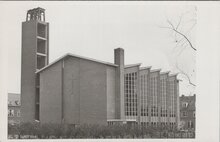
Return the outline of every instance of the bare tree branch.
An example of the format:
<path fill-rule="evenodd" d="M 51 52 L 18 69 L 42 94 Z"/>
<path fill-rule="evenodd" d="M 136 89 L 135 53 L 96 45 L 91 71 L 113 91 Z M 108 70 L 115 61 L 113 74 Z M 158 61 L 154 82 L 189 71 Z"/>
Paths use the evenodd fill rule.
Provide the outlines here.
<path fill-rule="evenodd" d="M 167 18 L 167 26 L 158 26 L 161 28 L 165 28 L 170 30 L 172 35 L 171 35 L 175 40 L 176 45 L 175 46 L 173 50 L 174 51 L 178 53 L 176 54 L 175 55 L 178 60 L 178 57 L 182 54 L 185 49 L 190 48 L 194 50 L 194 51 L 198 51 L 197 50 L 193 45 L 191 41 L 188 37 L 187 34 L 193 29 L 196 24 L 196 20 L 195 23 L 194 21 L 194 19 L 187 22 L 193 21 L 191 22 L 194 22 L 192 25 L 190 25 L 190 28 L 184 32 L 181 31 L 182 24 L 184 15 L 187 13 L 191 13 L 191 11 L 186 11 L 188 12 L 183 13 L 179 18 L 178 22 L 176 24 L 171 21 Z M 196 84 L 192 82 L 191 78 L 192 76 L 193 75 L 186 72 L 180 68 L 179 67 L 176 61 L 176 65 L 175 67 L 178 73 L 181 75 L 188 81 L 189 85 L 193 86 L 194 88 L 196 85 Z M 175 48 L 179 47 L 178 48 L 178 49 Z M 194 73 L 194 68 L 193 71 Z"/>
<path fill-rule="evenodd" d="M 192 49 L 195 51 L 197 50 L 192 44 L 191 42 L 186 35 L 179 31 L 178 28 L 180 24 L 182 17 L 181 17 L 177 26 L 176 25 L 176 29 L 175 27 L 169 19 L 167 19 L 167 21 L 170 26 L 166 27 L 162 26 L 159 27 L 162 28 L 166 28 L 171 30 L 177 34 L 178 34 L 187 40 L 187 41 Z M 194 27 L 194 26 L 195 25 L 191 26 Z"/>
<path fill-rule="evenodd" d="M 180 56 L 182 52 L 183 52 L 186 47 L 185 45 L 178 54 L 178 56 Z"/>
<path fill-rule="evenodd" d="M 181 40 L 175 41 L 177 42 L 175 46 L 172 51 L 173 53 L 174 51 L 177 47 L 181 47 L 179 45 L 182 41 L 183 40 L 185 39 L 183 38 L 179 39 Z"/>
<path fill-rule="evenodd" d="M 177 30 L 182 20 L 183 14 L 180 16 L 180 19 L 176 27 L 176 31 Z"/>
<path fill-rule="evenodd" d="M 180 17 L 179 21 L 175 29 L 178 30 L 179 27 L 181 23 L 183 14 L 180 16 Z M 177 33 L 175 31 L 175 38 L 177 42 Z"/>
<path fill-rule="evenodd" d="M 195 49 L 191 42 L 184 34 L 180 32 L 175 29 L 171 29 L 174 31 L 185 38 L 188 42 L 191 48 L 196 51 L 196 47 Z"/>
<path fill-rule="evenodd" d="M 169 19 L 167 19 L 168 24 L 173 28 L 170 29 L 175 29 L 174 25 L 173 25 Z"/>
<path fill-rule="evenodd" d="M 191 29 L 190 27 L 188 31 L 186 31 L 186 34 L 190 32 L 195 26 L 196 24 L 196 20 L 191 27 Z"/>
<path fill-rule="evenodd" d="M 176 65 L 177 70 L 178 68 L 179 74 L 180 74 L 184 75 L 187 79 L 190 85 L 194 86 L 195 87 L 196 86 L 191 80 L 189 75 L 179 68 L 177 62 Z"/>

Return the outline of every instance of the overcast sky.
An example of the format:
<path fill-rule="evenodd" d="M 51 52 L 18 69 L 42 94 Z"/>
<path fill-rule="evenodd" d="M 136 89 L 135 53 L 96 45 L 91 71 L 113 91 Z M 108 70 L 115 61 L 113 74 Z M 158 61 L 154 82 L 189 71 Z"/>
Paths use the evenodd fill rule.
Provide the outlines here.
<path fill-rule="evenodd" d="M 195 7 L 190 5 L 158 5 L 123 3 L 100 3 L 58 2 L 15 2 L 11 3 L 4 3 L 0 4 L 0 20 L 1 18 L 0 26 L 4 28 L 0 38 L 8 50 L 9 57 L 8 62 L 9 79 L 8 80 L 8 92 L 13 93 L 20 93 L 21 47 L 21 22 L 25 21 L 27 10 L 37 7 L 41 7 L 46 9 L 46 21 L 50 23 L 49 38 L 49 49 L 50 47 L 49 59 L 50 63 L 66 53 L 71 53 L 108 62 L 114 62 L 114 49 L 120 47 L 125 50 L 125 64 L 143 63 L 141 66 L 152 66 L 152 69 L 156 69 L 160 68 L 164 71 L 171 71 L 171 73 L 176 73 L 175 64 L 180 48 L 175 48 L 175 41 L 170 31 L 159 26 L 167 26 L 166 18 L 170 19 L 175 24 L 179 19 L 180 15 L 184 13 L 183 21 L 181 24 L 181 29 L 185 32 L 190 28 L 191 20 L 192 18 L 196 19 L 195 12 Z M 194 69 L 195 69 L 195 51 L 187 47 L 178 58 L 179 66 L 188 73 Z M 184 80 L 180 84 L 180 94 L 190 95 L 190 93 L 194 93 L 194 88 L 188 85 L 187 81 L 182 78 Z M 196 39 L 195 34 L 195 26 L 187 35 L 194 45 Z M 193 83 L 195 81 L 195 72 L 192 76 Z"/>

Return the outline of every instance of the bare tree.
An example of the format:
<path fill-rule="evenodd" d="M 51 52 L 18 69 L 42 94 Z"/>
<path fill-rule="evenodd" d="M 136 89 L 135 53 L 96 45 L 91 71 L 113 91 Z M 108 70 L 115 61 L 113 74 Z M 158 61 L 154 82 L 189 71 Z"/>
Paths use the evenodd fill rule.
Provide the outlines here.
<path fill-rule="evenodd" d="M 197 85 L 191 81 L 191 79 L 190 75 L 185 72 L 181 69 L 179 67 L 177 63 L 176 66 L 176 67 L 179 72 L 179 74 L 181 74 L 185 76 L 189 83 L 191 85 L 195 87 Z"/>
<path fill-rule="evenodd" d="M 166 20 L 167 24 L 167 26 L 160 26 L 160 28 L 164 28 L 170 30 L 173 38 L 176 45 L 175 45 L 174 49 L 178 48 L 178 53 L 177 58 L 181 55 L 184 50 L 189 49 L 193 50 L 196 53 L 197 50 L 188 36 L 188 33 L 193 29 L 196 24 L 196 19 L 193 18 L 188 21 L 192 23 L 192 25 L 188 29 L 184 31 L 180 28 L 184 26 L 182 23 L 182 21 L 184 17 L 190 11 L 183 13 L 179 18 L 178 22 L 175 24 L 176 23 L 172 21 L 167 18 Z M 175 67 L 177 71 L 178 69 L 178 74 L 180 74 L 184 76 L 188 81 L 190 85 L 195 87 L 197 85 L 191 81 L 191 75 L 179 67 L 178 59 L 176 59 L 176 62 Z M 195 8 L 193 12 L 196 12 L 196 8 Z M 194 69 L 191 71 L 193 72 L 196 70 Z M 190 12 L 192 12 L 191 10 Z"/>

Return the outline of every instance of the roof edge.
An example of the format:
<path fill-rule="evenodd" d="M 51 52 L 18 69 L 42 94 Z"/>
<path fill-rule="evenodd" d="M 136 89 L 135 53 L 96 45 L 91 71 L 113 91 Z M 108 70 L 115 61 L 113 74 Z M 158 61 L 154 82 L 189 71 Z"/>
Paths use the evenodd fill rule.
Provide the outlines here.
<path fill-rule="evenodd" d="M 165 71 L 167 72 L 162 72 L 160 73 L 161 75 L 166 74 L 168 74 L 172 71 Z"/>
<path fill-rule="evenodd" d="M 42 68 L 36 71 L 35 73 L 38 73 L 44 70 L 49 67 L 58 62 L 62 59 L 68 56 L 68 53 L 64 55 L 55 60 L 49 64 Z"/>
<path fill-rule="evenodd" d="M 115 66 L 113 67 L 118 67 L 118 65 L 111 63 L 103 61 L 101 61 L 94 59 L 90 58 L 77 55 L 69 53 L 66 54 L 60 57 L 46 66 L 42 68 L 41 69 L 36 71 L 35 73 L 38 73 L 42 71 L 56 63 L 65 58 L 68 56 L 79 58 L 95 62 L 101 63 L 106 65 Z"/>
<path fill-rule="evenodd" d="M 155 70 L 151 70 L 150 72 L 159 72 L 163 69 L 153 69 Z"/>
<path fill-rule="evenodd" d="M 172 73 L 174 74 L 170 74 L 169 77 L 177 76 L 179 74 L 177 73 Z"/>
<path fill-rule="evenodd" d="M 80 58 L 87 60 L 90 60 L 91 61 L 100 63 L 112 66 L 117 67 L 119 66 L 117 65 L 116 64 L 104 61 L 102 61 L 90 58 L 86 57 L 85 57 L 78 55 L 70 53 L 68 53 L 68 55 L 73 57 Z"/>
<path fill-rule="evenodd" d="M 151 69 L 152 67 L 153 66 L 148 66 L 146 67 L 141 67 L 140 70 L 142 70 Z"/>
<path fill-rule="evenodd" d="M 141 64 L 142 63 L 138 63 L 136 64 L 129 64 L 124 66 L 124 68 L 128 68 L 136 66 L 140 66 Z"/>

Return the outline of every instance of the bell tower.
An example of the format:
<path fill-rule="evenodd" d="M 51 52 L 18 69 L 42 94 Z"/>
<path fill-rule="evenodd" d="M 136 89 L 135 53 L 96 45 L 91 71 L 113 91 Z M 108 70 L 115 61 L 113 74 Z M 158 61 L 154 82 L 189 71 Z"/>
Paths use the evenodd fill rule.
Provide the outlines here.
<path fill-rule="evenodd" d="M 22 22 L 22 43 L 21 76 L 21 113 L 22 121 L 25 122 L 31 122 L 37 120 L 39 120 L 39 107 L 40 103 L 39 102 L 40 93 L 39 88 L 40 85 L 39 76 L 36 72 L 46 66 L 49 62 L 49 23 L 45 22 L 45 9 L 39 7 L 37 8 L 31 9 L 27 11 L 26 20 L 27 21 Z"/>

